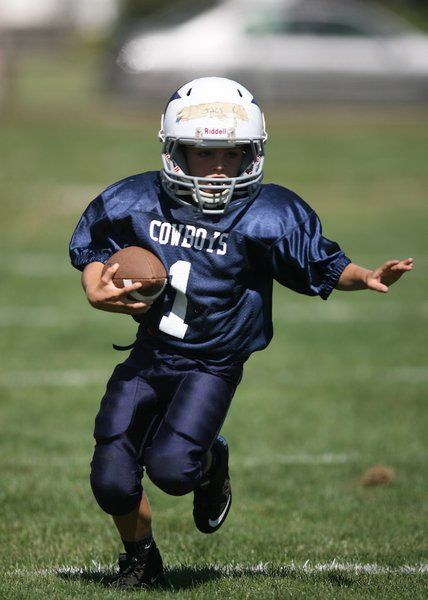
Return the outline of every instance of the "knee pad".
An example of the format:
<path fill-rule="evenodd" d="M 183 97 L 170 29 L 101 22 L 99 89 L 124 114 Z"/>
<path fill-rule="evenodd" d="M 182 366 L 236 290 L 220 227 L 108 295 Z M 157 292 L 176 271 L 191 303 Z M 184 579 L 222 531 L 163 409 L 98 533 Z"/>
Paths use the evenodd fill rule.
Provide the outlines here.
<path fill-rule="evenodd" d="M 135 472 L 128 472 L 123 469 L 116 468 L 108 463 L 101 463 L 94 458 L 91 467 L 90 481 L 92 490 L 96 500 L 102 510 L 111 515 L 122 515 L 127 514 L 133 510 L 138 504 L 141 498 L 142 492 L 142 488 L 138 477 L 136 477 Z"/>
<path fill-rule="evenodd" d="M 172 431 L 168 436 L 156 436 L 151 446 L 147 448 L 144 457 L 147 474 L 154 484 L 168 494 L 176 496 L 180 496 L 192 492 L 203 476 L 203 456 L 196 450 L 192 442 L 181 437 Z"/>

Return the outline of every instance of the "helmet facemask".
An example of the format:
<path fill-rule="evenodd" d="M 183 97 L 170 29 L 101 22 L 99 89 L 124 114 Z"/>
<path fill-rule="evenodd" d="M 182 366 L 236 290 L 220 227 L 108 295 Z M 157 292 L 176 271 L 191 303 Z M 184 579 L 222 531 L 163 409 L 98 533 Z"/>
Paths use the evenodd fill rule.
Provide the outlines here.
<path fill-rule="evenodd" d="M 159 136 L 163 143 L 161 176 L 164 189 L 175 200 L 181 204 L 192 205 L 204 214 L 221 214 L 226 211 L 231 201 L 248 201 L 258 193 L 263 176 L 264 151 L 263 144 L 267 137 L 264 127 L 263 115 L 249 92 L 239 84 L 230 80 L 219 78 L 203 78 L 189 83 L 178 91 L 170 101 L 163 116 Z M 236 177 L 201 177 L 190 174 L 185 153 L 185 147 L 206 148 L 240 148 L 243 152 L 243 159 Z M 219 97 L 226 102 L 218 102 Z"/>
<path fill-rule="evenodd" d="M 243 148 L 243 158 L 239 172 L 236 177 L 203 177 L 191 175 L 186 160 L 184 147 L 225 148 L 224 143 L 209 142 L 195 143 L 189 140 L 171 140 L 165 141 L 162 157 L 163 170 L 162 177 L 164 186 L 168 194 L 182 204 L 195 204 L 202 213 L 219 214 L 225 212 L 232 199 L 237 200 L 242 199 L 249 200 L 257 194 L 263 175 L 264 154 L 262 145 L 257 141 L 247 140 L 239 144 L 230 144 L 231 148 Z"/>

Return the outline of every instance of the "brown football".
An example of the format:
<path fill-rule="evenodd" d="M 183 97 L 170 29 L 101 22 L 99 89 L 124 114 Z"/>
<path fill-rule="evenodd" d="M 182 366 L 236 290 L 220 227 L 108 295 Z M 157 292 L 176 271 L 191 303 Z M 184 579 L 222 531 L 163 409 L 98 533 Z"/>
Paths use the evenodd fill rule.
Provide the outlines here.
<path fill-rule="evenodd" d="M 129 246 L 113 254 L 105 265 L 103 272 L 111 265 L 118 263 L 119 267 L 113 278 L 113 282 L 115 286 L 121 288 L 132 283 L 141 282 L 142 286 L 130 294 L 133 298 L 140 301 L 153 300 L 161 294 L 167 282 L 167 274 L 165 268 L 162 263 L 155 254 L 148 250 L 137 246 Z"/>

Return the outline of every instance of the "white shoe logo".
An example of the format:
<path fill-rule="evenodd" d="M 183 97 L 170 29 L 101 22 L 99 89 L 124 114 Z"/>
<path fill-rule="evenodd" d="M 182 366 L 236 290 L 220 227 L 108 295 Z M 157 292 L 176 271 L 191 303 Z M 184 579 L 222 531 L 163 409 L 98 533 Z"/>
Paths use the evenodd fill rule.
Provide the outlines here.
<path fill-rule="evenodd" d="M 208 519 L 208 523 L 210 527 L 215 527 L 221 523 L 228 509 L 231 499 L 231 495 L 229 495 L 226 505 L 224 509 L 218 518 L 215 520 Z"/>

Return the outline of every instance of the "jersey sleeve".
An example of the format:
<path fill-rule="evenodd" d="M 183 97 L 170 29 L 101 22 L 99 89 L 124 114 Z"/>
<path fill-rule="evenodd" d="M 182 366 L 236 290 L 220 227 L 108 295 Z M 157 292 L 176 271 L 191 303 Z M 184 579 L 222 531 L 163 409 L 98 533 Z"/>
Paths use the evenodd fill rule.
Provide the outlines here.
<path fill-rule="evenodd" d="M 81 217 L 76 227 L 72 236 L 69 249 L 70 257 L 73 266 L 82 271 L 86 265 L 92 262 L 100 262 L 105 263 L 113 253 L 117 251 L 121 246 L 119 242 L 120 238 L 120 232 L 116 231 L 117 227 L 108 216 L 103 197 L 102 194 L 93 200 Z"/>
<path fill-rule="evenodd" d="M 322 235 L 322 227 L 318 217 L 315 212 L 311 211 L 303 222 L 299 223 L 290 231 L 286 233 L 269 248 L 269 259 L 274 279 L 283 285 L 299 293 L 307 295 L 317 295 L 326 300 L 335 287 L 340 276 L 345 267 L 351 262 L 337 243 L 328 239 Z"/>

